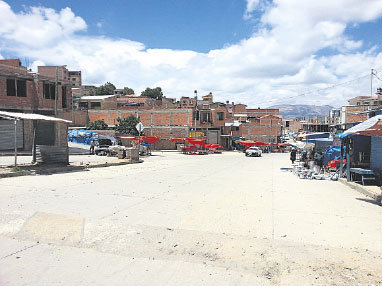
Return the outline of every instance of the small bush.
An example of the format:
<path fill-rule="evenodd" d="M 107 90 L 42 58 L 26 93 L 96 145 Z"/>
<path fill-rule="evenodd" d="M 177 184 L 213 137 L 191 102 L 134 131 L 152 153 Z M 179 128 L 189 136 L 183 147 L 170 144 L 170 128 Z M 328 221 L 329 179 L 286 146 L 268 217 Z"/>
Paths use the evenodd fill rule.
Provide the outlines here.
<path fill-rule="evenodd" d="M 108 125 L 103 121 L 105 120 L 97 120 L 93 122 L 88 122 L 87 126 L 86 124 L 86 129 L 89 130 L 104 130 L 108 129 Z"/>
<path fill-rule="evenodd" d="M 19 167 L 15 167 L 11 169 L 11 172 L 19 172 L 24 171 Z"/>

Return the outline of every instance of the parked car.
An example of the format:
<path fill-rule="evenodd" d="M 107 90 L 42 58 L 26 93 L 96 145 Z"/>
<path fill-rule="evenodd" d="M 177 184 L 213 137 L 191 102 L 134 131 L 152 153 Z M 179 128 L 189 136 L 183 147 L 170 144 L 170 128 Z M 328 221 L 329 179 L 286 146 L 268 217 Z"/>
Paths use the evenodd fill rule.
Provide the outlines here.
<path fill-rule="evenodd" d="M 262 156 L 262 152 L 260 148 L 258 147 L 253 146 L 249 148 L 248 148 L 245 153 L 246 156 L 248 156 L 261 157 Z"/>
<path fill-rule="evenodd" d="M 95 147 L 94 151 L 96 155 L 105 155 L 109 154 L 109 147 L 113 145 L 112 141 L 111 139 L 107 139 L 101 138 L 103 139 L 98 139 L 98 140 Z"/>

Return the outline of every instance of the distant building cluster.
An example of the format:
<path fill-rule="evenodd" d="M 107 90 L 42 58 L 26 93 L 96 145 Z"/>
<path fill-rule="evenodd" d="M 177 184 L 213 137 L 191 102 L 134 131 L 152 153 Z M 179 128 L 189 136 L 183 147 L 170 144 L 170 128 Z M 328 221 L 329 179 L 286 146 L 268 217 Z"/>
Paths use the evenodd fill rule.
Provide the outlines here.
<path fill-rule="evenodd" d="M 375 96 L 358 96 L 348 100 L 349 104 L 338 108 L 332 109 L 327 116 L 311 116 L 300 118 L 284 118 L 284 130 L 288 130 L 292 132 L 306 131 L 311 132 L 333 132 L 346 130 L 357 124 L 377 115 L 382 115 L 382 89 L 378 88 Z"/>
<path fill-rule="evenodd" d="M 198 97 L 197 91 L 191 96 L 180 96 L 179 100 L 165 97 L 159 99 L 132 94 L 124 94 L 124 89 L 115 89 L 114 94 L 98 95 L 96 86 L 82 84 L 82 71 L 69 71 L 66 66 L 39 66 L 37 72 L 30 71 L 23 67 L 19 59 L 2 59 L 0 63 L 0 110 L 7 111 L 36 113 L 46 115 L 52 115 L 72 121 L 72 127 L 83 127 L 90 121 L 103 120 L 111 127 L 116 126 L 118 118 L 124 118 L 131 115 L 137 116 L 145 127 L 145 135 L 159 136 L 162 140 L 157 144 L 158 148 L 169 149 L 175 148 L 175 144 L 167 139 L 174 137 L 205 137 L 210 144 L 220 144 L 227 149 L 232 148 L 233 142 L 237 139 L 242 139 L 260 141 L 266 143 L 279 143 L 282 135 L 286 132 L 308 131 L 313 132 L 327 132 L 332 130 L 345 129 L 374 115 L 381 114 L 382 100 L 382 89 L 379 89 L 375 97 L 360 96 L 349 100 L 349 104 L 338 109 L 334 109 L 325 117 L 283 118 L 279 113 L 279 109 L 248 108 L 245 104 L 230 102 L 215 102 L 212 92 Z M 30 148 L 29 140 L 32 130 L 31 126 L 24 126 L 19 130 L 19 135 L 23 140 L 24 149 Z M 0 133 L 8 128 L 10 123 L 5 120 L 0 120 Z M 54 129 L 52 122 L 50 126 L 41 126 L 40 131 L 44 128 Z"/>
<path fill-rule="evenodd" d="M 212 92 L 199 98 L 196 93 L 191 97 L 181 96 L 179 100 L 165 97 L 159 100 L 133 94 L 125 96 L 122 89 L 116 89 L 112 95 L 96 95 L 97 87 L 89 85 L 82 85 L 82 71 L 70 71 L 64 66 L 39 66 L 36 73 L 27 70 L 17 58 L 9 60 L 0 60 L 0 108 L 4 111 L 36 113 L 55 116 L 72 121 L 72 126 L 84 127 L 89 121 L 104 120 L 111 128 L 117 123 L 117 119 L 133 115 L 138 117 L 145 127 L 145 135 L 159 136 L 162 140 L 157 144 L 158 148 L 170 149 L 175 148 L 175 144 L 167 139 L 174 137 L 205 137 L 210 144 L 221 144 L 227 149 L 232 148 L 232 140 L 239 139 L 255 140 L 269 143 L 279 143 L 282 132 L 282 119 L 278 109 L 249 109 L 246 105 L 242 104 L 215 102 Z M 30 149 L 31 126 L 23 126 L 19 131 L 19 135 L 22 140 L 24 149 Z M 0 120 L 0 130 L 9 130 L 10 121 Z M 50 126 L 42 126 L 37 130 L 53 130 L 54 122 Z"/>

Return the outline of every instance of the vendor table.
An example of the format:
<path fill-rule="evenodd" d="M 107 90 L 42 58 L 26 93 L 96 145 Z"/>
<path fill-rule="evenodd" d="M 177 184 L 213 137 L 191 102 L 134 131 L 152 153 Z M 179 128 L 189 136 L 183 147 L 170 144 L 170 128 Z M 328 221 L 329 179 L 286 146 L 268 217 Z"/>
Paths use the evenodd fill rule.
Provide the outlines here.
<path fill-rule="evenodd" d="M 375 176 L 374 171 L 369 169 L 355 168 L 350 168 L 351 177 L 351 181 L 354 181 L 354 176 L 355 178 L 356 174 L 360 175 L 362 179 L 362 184 L 365 185 L 365 181 L 375 180 Z"/>

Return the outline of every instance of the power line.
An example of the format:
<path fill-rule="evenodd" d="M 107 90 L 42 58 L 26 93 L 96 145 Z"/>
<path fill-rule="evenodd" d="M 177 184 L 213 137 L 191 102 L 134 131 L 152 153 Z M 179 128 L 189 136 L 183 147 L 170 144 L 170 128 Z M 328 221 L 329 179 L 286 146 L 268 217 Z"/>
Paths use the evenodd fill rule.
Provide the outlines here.
<path fill-rule="evenodd" d="M 344 82 L 336 84 L 333 85 L 325 88 L 319 88 L 313 89 L 309 91 L 305 92 L 295 95 L 283 98 L 282 99 L 282 100 L 294 98 L 302 96 L 305 96 L 312 93 L 317 92 L 323 91 L 334 88 L 339 86 L 348 84 L 370 76 L 370 74 L 366 74 L 357 78 Z M 265 103 L 270 102 L 268 101 L 264 102 L 258 103 L 259 105 Z M 275 99 L 272 101 L 276 100 L 281 100 L 279 99 Z M 381 78 L 380 80 L 382 81 Z M 273 100 L 269 100 L 271 101 Z"/>
<path fill-rule="evenodd" d="M 373 73 L 373 74 L 378 80 L 382 81 L 382 79 L 377 76 L 376 73 Z M 375 69 L 374 71 L 376 71 Z"/>

